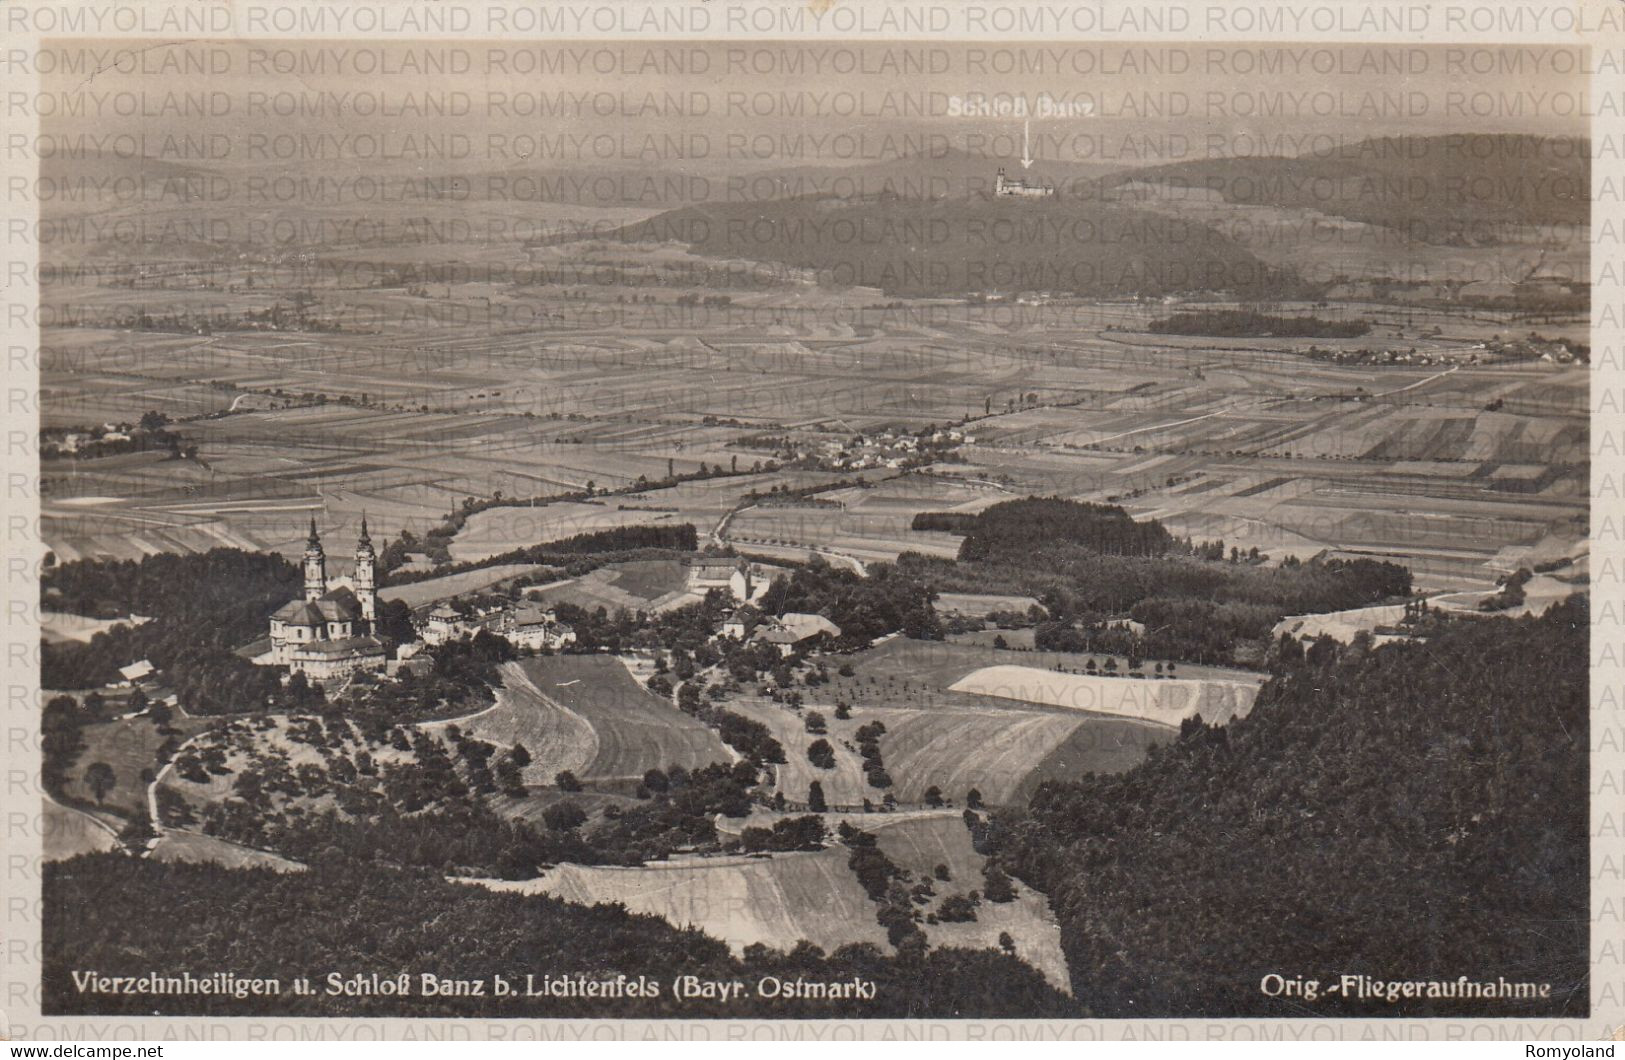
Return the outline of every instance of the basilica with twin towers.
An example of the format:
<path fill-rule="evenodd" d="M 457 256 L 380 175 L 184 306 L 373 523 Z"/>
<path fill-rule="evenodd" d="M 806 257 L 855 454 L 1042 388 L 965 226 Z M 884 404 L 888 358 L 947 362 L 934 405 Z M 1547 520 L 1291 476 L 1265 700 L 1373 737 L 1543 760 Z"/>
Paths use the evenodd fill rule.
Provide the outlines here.
<path fill-rule="evenodd" d="M 348 578 L 328 579 L 325 554 L 313 516 L 303 558 L 304 589 L 302 598 L 291 601 L 274 612 L 269 619 L 270 650 L 256 661 L 286 667 L 315 681 L 347 676 L 357 671 L 384 669 L 387 655 L 384 643 L 377 636 L 377 558 L 363 516 L 356 546 L 353 574 Z"/>

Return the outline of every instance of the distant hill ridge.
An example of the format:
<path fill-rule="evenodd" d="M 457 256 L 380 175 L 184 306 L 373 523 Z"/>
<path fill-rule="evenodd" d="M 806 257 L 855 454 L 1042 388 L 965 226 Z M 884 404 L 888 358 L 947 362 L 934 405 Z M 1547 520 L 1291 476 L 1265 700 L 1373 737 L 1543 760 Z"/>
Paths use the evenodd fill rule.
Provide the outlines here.
<path fill-rule="evenodd" d="M 878 287 L 889 294 L 923 296 L 983 292 L 1048 291 L 1089 296 L 1153 295 L 1190 290 L 1230 290 L 1242 295 L 1279 294 L 1296 283 L 1290 275 L 1269 267 L 1224 235 L 1205 225 L 1109 202 L 1058 199 L 1026 202 L 982 196 L 960 199 L 822 196 L 761 202 L 706 203 L 665 212 L 600 237 L 630 243 L 677 242 L 707 256 L 773 262 L 815 271 L 827 283 Z"/>
<path fill-rule="evenodd" d="M 1517 224 L 1583 224 L 1589 220 L 1590 140 L 1496 133 L 1374 138 L 1334 144 L 1299 156 L 1259 156 L 1189 160 L 1113 174 L 1102 182 L 1107 195 L 1132 182 L 1162 184 L 1216 192 L 1229 203 L 1311 209 L 1357 221 L 1399 229 L 1424 242 L 1447 243 L 1472 235 L 1474 226 Z"/>

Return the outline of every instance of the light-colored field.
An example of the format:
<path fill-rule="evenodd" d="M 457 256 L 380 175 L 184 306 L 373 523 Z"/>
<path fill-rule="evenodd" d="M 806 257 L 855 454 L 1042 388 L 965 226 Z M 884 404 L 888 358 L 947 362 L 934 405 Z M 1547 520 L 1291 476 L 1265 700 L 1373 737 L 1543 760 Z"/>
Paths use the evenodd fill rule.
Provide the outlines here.
<path fill-rule="evenodd" d="M 1011 496 L 995 486 L 932 475 L 901 475 L 864 488 L 842 488 L 819 495 L 840 507 L 757 506 L 741 510 L 727 525 L 727 538 L 743 548 L 826 549 L 865 561 L 890 560 L 905 550 L 946 557 L 956 556 L 961 538 L 938 531 L 916 531 L 910 528 L 915 515 L 921 512 L 974 511 Z M 877 472 L 869 472 L 866 477 L 873 480 Z"/>
<path fill-rule="evenodd" d="M 497 703 L 487 710 L 457 723 L 468 735 L 506 747 L 523 744 L 533 761 L 522 771 L 526 785 L 552 784 L 556 773 L 567 770 L 584 776 L 598 753 L 600 741 L 590 722 L 540 691 L 531 673 L 517 663 L 506 663 L 502 668 L 503 683 L 497 694 Z M 448 723 L 429 723 L 419 727 L 432 731 L 442 730 Z"/>
<path fill-rule="evenodd" d="M 1404 616 L 1404 605 L 1381 605 L 1327 613 L 1287 616 L 1272 629 L 1272 639 L 1285 634 L 1301 639 L 1314 639 L 1324 635 L 1343 643 L 1350 643 L 1360 632 L 1373 632 L 1380 626 L 1396 626 Z M 1553 604 L 1584 588 L 1545 573 L 1533 576 L 1525 586 L 1525 599 L 1521 605 L 1493 613 L 1507 618 L 1542 613 Z M 1431 595 L 1425 598 L 1431 608 L 1448 613 L 1482 614 L 1478 609 L 1481 602 L 1496 595 L 1496 591 L 1487 589 Z"/>
<path fill-rule="evenodd" d="M 803 938 L 830 951 L 848 943 L 867 942 L 888 949 L 884 932 L 875 920 L 875 908 L 847 866 L 848 851 L 835 845 L 820 851 L 762 857 L 695 858 L 631 868 L 559 865 L 533 881 L 468 880 L 495 890 L 548 894 L 579 904 L 620 903 L 632 912 L 659 916 L 680 927 L 695 927 L 724 941 L 736 954 L 755 942 L 786 951 Z"/>
<path fill-rule="evenodd" d="M 1016 954 L 1044 974 L 1052 984 L 1070 993 L 1070 979 L 1060 941 L 1060 928 L 1045 896 L 1017 880 L 1017 900 L 1007 903 L 982 902 L 976 909 L 976 921 L 921 925 L 932 946 L 998 949 L 1000 934 L 1007 932 L 1015 942 Z M 932 908 L 948 895 L 983 889 L 983 858 L 972 846 L 969 831 L 958 814 L 891 819 L 871 816 L 854 822 L 855 826 L 875 832 L 881 850 L 894 862 L 923 878 L 931 877 L 937 864 L 947 865 L 951 880 L 932 883 L 939 896 Z"/>
<path fill-rule="evenodd" d="M 533 758 L 525 773 L 527 783 L 550 784 L 558 770 L 569 769 L 585 780 L 635 780 L 651 768 L 665 769 L 677 763 L 689 769 L 732 759 L 715 732 L 638 685 L 619 658 L 597 655 L 563 655 L 530 659 L 504 665 L 504 686 L 495 707 L 458 723 L 468 733 L 501 745 L 522 742 Z"/>
<path fill-rule="evenodd" d="M 518 548 L 547 543 L 579 534 L 627 526 L 644 526 L 680 522 L 672 513 L 620 509 L 608 504 L 562 502 L 535 507 L 493 508 L 472 515 L 451 543 L 450 551 L 455 561 L 477 560 Z"/>
<path fill-rule="evenodd" d="M 529 589 L 526 594 L 551 604 L 567 603 L 590 610 L 602 607 L 612 613 L 618 610 L 661 611 L 701 599 L 701 595 L 685 592 L 686 572 L 678 560 L 631 561 L 598 568 L 580 577 Z"/>
<path fill-rule="evenodd" d="M 379 596 L 385 600 L 399 600 L 414 609 L 465 593 L 484 589 L 499 582 L 543 569 L 540 564 L 505 564 L 440 577 L 400 586 L 386 587 L 379 590 Z"/>
<path fill-rule="evenodd" d="M 305 870 L 305 865 L 268 852 L 255 849 L 197 832 L 169 829 L 152 849 L 148 855 L 158 861 L 192 863 L 213 863 L 229 868 L 270 868 L 280 872 L 296 872 Z"/>
<path fill-rule="evenodd" d="M 786 799 L 798 804 L 806 803 L 811 783 L 816 780 L 822 787 L 827 805 L 834 807 L 859 807 L 865 798 L 878 801 L 884 794 L 867 785 L 858 754 L 843 742 L 842 734 L 855 727 L 852 723 L 835 720 L 833 709 L 825 706 L 809 707 L 798 713 L 768 700 L 750 697 L 730 700 L 727 709 L 766 725 L 785 750 L 786 763 L 773 765 L 774 791 L 783 793 Z M 807 757 L 807 747 L 820 738 L 829 741 L 835 756 L 835 768 L 827 770 L 813 765 Z M 805 715 L 812 709 L 824 714 L 829 732 L 822 737 L 806 732 Z"/>
<path fill-rule="evenodd" d="M 895 784 L 889 791 L 904 805 L 920 804 L 928 787 L 939 787 L 944 797 L 961 806 L 968 790 L 976 787 L 989 804 L 1014 803 L 1029 774 L 1083 723 L 1082 717 L 1055 712 L 1025 712 L 999 709 L 921 711 L 901 709 L 854 711 L 854 722 L 882 721 L 887 730 L 880 743 L 884 764 Z M 886 793 L 871 789 L 868 794 L 877 800 Z"/>
<path fill-rule="evenodd" d="M 46 641 L 87 643 L 98 633 L 123 625 L 139 625 L 150 620 L 142 616 L 133 616 L 116 619 L 98 619 L 87 616 L 46 610 L 40 613 L 40 634 Z"/>
<path fill-rule="evenodd" d="M 119 850 L 122 846 L 110 826 L 77 809 L 60 804 L 46 797 L 42 800 L 41 831 L 42 855 L 47 860 L 64 860 L 79 854 Z"/>
<path fill-rule="evenodd" d="M 1176 727 L 1185 719 L 1198 715 L 1211 724 L 1222 724 L 1248 713 L 1257 694 L 1256 683 L 1182 679 L 1147 680 L 1074 674 L 1007 664 L 982 668 L 957 681 L 951 688 L 956 691 L 1147 721 Z"/>

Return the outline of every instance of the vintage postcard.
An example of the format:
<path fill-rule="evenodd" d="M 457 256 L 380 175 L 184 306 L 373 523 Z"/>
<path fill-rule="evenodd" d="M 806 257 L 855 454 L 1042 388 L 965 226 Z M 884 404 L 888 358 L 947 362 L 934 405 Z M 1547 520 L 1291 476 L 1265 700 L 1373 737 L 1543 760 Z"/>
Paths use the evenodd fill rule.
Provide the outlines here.
<path fill-rule="evenodd" d="M 8 241 L 9 701 L 5 1037 L 151 1037 L 206 1019 L 235 1029 L 464 1020 L 488 1038 L 540 1021 L 768 1021 L 774 1035 L 930 1019 L 954 1036 L 1039 1020 L 1077 1037 L 1292 1025 L 1342 1037 L 1605 1038 L 1621 1021 L 1617 509 L 1622 5 L 1269 8 L 729 4 L 11 8 L 5 68 Z"/>

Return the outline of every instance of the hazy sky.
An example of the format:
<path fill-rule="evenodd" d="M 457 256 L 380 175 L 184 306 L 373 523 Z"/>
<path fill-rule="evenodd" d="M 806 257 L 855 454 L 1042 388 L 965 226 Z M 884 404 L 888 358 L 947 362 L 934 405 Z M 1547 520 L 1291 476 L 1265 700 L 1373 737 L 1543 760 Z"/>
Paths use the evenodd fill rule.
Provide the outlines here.
<path fill-rule="evenodd" d="M 1294 153 L 1376 135 L 1506 131 L 1582 135 L 1586 132 L 1586 51 L 1556 48 L 1248 46 L 769 43 L 388 44 L 246 43 L 152 45 L 121 42 L 53 47 L 41 58 L 41 131 L 49 137 L 144 135 L 149 154 L 165 135 L 213 136 L 215 162 L 233 166 L 369 157 L 389 165 L 397 153 L 444 148 L 467 154 L 459 166 L 506 168 L 528 158 L 552 165 L 642 166 L 687 154 L 686 169 L 711 170 L 864 162 L 950 146 L 1003 157 L 1021 152 L 1025 106 L 1035 157 L 1122 165 L 1212 154 Z M 1046 98 L 1060 113 L 1041 113 Z"/>

